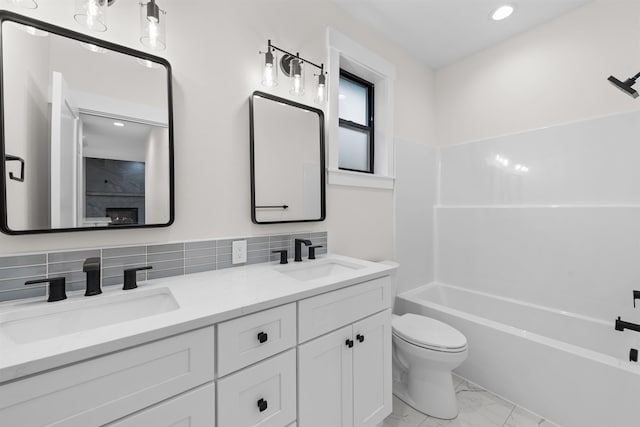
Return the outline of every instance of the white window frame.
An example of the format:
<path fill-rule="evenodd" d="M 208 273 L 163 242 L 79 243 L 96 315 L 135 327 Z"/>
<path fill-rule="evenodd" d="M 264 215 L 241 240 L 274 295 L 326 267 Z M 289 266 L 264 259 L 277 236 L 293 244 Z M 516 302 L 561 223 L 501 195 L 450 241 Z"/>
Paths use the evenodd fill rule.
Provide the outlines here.
<path fill-rule="evenodd" d="M 341 185 L 393 190 L 394 186 L 394 86 L 396 74 L 395 66 L 378 54 L 372 51 L 333 28 L 327 27 L 328 66 L 328 98 L 326 128 L 328 155 L 328 184 L 333 185 Z M 374 174 L 339 170 L 339 117 L 338 112 L 340 68 L 375 84 L 374 107 Z"/>

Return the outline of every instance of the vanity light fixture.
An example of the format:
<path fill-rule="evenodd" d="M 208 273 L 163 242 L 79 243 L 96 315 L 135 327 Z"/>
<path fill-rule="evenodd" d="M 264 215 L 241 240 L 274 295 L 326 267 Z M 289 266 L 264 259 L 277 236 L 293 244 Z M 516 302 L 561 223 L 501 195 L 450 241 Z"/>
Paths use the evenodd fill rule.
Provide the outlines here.
<path fill-rule="evenodd" d="M 142 2 L 140 4 L 140 15 L 141 33 L 140 40 L 142 44 L 151 49 L 158 51 L 166 49 L 166 28 L 164 16 L 167 12 L 159 8 L 155 0 L 150 0 L 146 3 Z"/>
<path fill-rule="evenodd" d="M 38 7 L 38 3 L 34 0 L 9 0 L 12 4 L 23 8 L 30 9 L 37 9 Z"/>
<path fill-rule="evenodd" d="M 124 123 L 116 121 L 117 122 L 113 122 L 113 125 L 117 127 L 124 127 L 125 125 Z"/>
<path fill-rule="evenodd" d="M 326 100 L 326 74 L 324 70 L 324 64 L 318 65 L 301 57 L 299 53 L 293 54 L 274 45 L 268 40 L 267 50 L 258 52 L 264 56 L 264 60 L 262 72 L 262 85 L 269 87 L 273 87 L 278 85 L 277 64 L 279 64 L 283 74 L 290 78 L 290 93 L 297 96 L 302 96 L 305 92 L 305 63 L 319 69 L 317 85 L 317 89 L 315 98 L 315 102 L 322 105 Z M 277 58 L 277 51 L 283 54 L 279 62 Z"/>
<path fill-rule="evenodd" d="M 305 84 L 304 86 L 305 78 L 304 73 L 303 60 L 298 56 L 290 58 L 289 72 L 289 76 L 291 80 L 290 93 L 293 95 L 300 96 L 304 95 L 305 91 Z"/>
<path fill-rule="evenodd" d="M 153 50 L 160 51 L 166 49 L 166 26 L 165 19 L 166 11 L 160 8 L 155 0 L 144 0 L 139 3 L 140 15 L 140 42 L 145 46 Z M 75 10 L 74 19 L 85 28 L 95 31 L 104 32 L 107 30 L 107 8 L 115 3 L 116 0 L 75 0 Z M 15 3 L 31 1 L 35 3 L 35 0 L 9 0 Z"/>
<path fill-rule="evenodd" d="M 266 52 L 264 52 L 265 58 L 262 73 L 262 84 L 267 87 L 273 87 L 278 85 L 277 57 L 277 53 L 271 46 L 269 40 L 269 46 Z"/>
<path fill-rule="evenodd" d="M 514 11 L 514 7 L 511 5 L 506 4 L 508 5 L 503 5 L 499 7 L 495 10 L 494 11 L 491 16 L 492 20 L 497 21 L 501 21 L 511 16 Z"/>
<path fill-rule="evenodd" d="M 316 93 L 315 102 L 320 105 L 323 105 L 326 101 L 326 96 L 327 92 L 326 87 L 326 75 L 323 73 L 321 73 L 317 75 L 318 79 L 317 91 Z"/>
<path fill-rule="evenodd" d="M 638 98 L 639 94 L 633 87 L 637 80 L 640 76 L 640 72 L 623 82 L 612 76 L 608 77 L 608 81 L 616 87 L 628 95 L 634 98 Z"/>
<path fill-rule="evenodd" d="M 108 4 L 108 0 L 75 0 L 75 10 L 74 19 L 82 26 L 92 31 L 103 32 L 107 30 L 107 14 L 106 12 Z"/>

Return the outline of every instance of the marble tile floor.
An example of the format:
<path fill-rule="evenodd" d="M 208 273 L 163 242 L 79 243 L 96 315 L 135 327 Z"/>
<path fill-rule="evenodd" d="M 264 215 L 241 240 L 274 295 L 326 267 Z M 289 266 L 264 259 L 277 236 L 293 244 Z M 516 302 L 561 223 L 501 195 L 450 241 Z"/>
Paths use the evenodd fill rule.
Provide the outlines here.
<path fill-rule="evenodd" d="M 483 389 L 454 375 L 454 382 L 460 412 L 457 418 L 453 420 L 442 420 L 426 416 L 415 410 L 394 396 L 393 401 L 393 412 L 383 422 L 382 427 L 560 427 L 555 424 L 542 418 Z"/>

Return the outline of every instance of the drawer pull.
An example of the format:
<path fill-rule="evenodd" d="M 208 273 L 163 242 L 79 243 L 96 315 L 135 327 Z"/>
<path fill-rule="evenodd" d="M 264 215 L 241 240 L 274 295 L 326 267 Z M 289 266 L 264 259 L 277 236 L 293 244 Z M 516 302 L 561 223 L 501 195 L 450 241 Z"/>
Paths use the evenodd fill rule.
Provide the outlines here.
<path fill-rule="evenodd" d="M 364 336 L 360 334 L 357 334 L 356 338 L 360 343 L 364 342 Z"/>
<path fill-rule="evenodd" d="M 354 344 L 354 341 L 350 339 L 347 339 L 345 342 L 345 343 L 348 348 L 352 348 Z"/>
<path fill-rule="evenodd" d="M 260 412 L 262 412 L 266 410 L 268 406 L 268 402 L 262 398 L 256 402 Z"/>
<path fill-rule="evenodd" d="M 268 339 L 268 334 L 263 332 L 259 332 L 257 335 L 257 338 L 260 343 L 263 343 L 267 341 Z"/>

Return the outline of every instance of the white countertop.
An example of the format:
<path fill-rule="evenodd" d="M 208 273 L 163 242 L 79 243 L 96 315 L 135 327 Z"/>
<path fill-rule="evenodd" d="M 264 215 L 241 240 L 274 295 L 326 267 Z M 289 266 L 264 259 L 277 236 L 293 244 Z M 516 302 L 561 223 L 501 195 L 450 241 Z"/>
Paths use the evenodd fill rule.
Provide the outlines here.
<path fill-rule="evenodd" d="M 0 303 L 0 321 L 18 312 L 48 308 L 54 304 L 58 307 L 79 305 L 86 301 L 118 295 L 130 295 L 156 288 L 169 288 L 180 308 L 169 312 L 42 340 L 19 344 L 0 333 L 0 383 L 104 354 L 213 324 L 236 317 L 270 308 L 387 275 L 397 267 L 336 255 L 327 255 L 317 259 L 283 265 L 274 262 L 140 282 L 137 289 L 125 291 L 119 286 L 104 287 L 100 296 L 84 297 L 84 291 L 68 293 L 68 299 L 50 304 L 43 297 Z M 359 268 L 312 280 L 300 281 L 279 272 L 280 269 L 296 269 L 306 264 L 327 262 L 331 260 L 353 264 L 358 264 Z"/>

